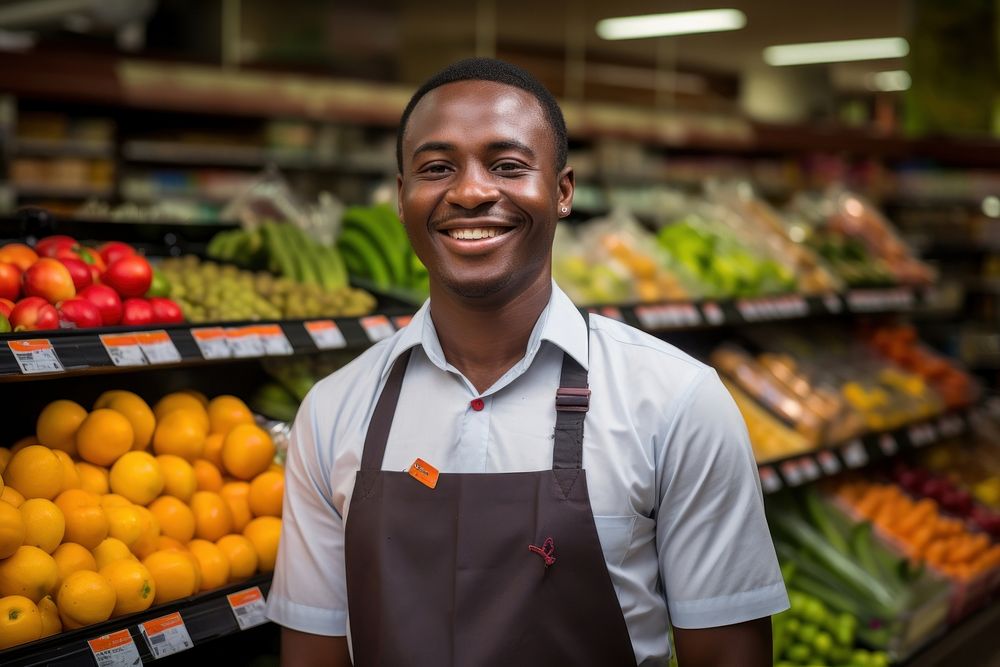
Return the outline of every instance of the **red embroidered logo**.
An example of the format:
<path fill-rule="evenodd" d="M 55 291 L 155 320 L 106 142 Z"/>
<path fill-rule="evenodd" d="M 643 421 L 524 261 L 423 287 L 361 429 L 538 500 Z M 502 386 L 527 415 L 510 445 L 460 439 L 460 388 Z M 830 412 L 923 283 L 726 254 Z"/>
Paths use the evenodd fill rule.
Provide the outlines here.
<path fill-rule="evenodd" d="M 551 537 L 547 537 L 544 542 L 542 548 L 531 544 L 528 545 L 529 550 L 537 554 L 543 558 L 546 567 L 553 565 L 556 559 L 554 555 L 554 543 Z"/>

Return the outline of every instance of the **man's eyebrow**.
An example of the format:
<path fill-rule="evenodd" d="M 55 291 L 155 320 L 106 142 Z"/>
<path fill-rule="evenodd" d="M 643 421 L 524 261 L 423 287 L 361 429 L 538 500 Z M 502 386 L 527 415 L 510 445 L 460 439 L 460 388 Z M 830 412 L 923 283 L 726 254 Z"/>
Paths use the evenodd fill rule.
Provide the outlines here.
<path fill-rule="evenodd" d="M 426 142 L 420 145 L 414 150 L 413 154 L 416 155 L 423 152 L 443 152 L 455 150 L 455 145 L 447 142 L 432 141 L 430 142 Z"/>
<path fill-rule="evenodd" d="M 535 152 L 525 144 L 516 140 L 510 139 L 491 142 L 488 147 L 492 151 L 515 150 L 523 153 L 533 159 L 535 158 Z"/>

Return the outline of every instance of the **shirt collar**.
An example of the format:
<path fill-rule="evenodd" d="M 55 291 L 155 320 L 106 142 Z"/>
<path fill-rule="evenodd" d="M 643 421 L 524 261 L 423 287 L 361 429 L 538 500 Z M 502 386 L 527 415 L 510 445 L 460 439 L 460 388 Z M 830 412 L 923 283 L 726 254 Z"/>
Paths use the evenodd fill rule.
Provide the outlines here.
<path fill-rule="evenodd" d="M 580 312 L 565 293 L 553 281 L 550 299 L 535 325 L 529 338 L 525 356 L 510 371 L 521 373 L 531 364 L 543 341 L 549 341 L 571 356 L 585 369 L 589 369 L 589 333 L 587 324 Z M 429 298 L 412 318 L 409 324 L 401 331 L 394 344 L 388 360 L 382 371 L 382 379 L 386 376 L 398 357 L 411 348 L 421 346 L 431 362 L 443 370 L 449 369 L 431 317 Z"/>

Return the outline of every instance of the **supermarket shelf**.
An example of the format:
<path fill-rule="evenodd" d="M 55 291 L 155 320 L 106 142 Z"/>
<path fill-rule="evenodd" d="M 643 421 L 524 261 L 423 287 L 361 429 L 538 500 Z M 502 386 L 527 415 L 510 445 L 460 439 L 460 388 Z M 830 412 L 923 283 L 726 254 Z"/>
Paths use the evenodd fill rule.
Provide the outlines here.
<path fill-rule="evenodd" d="M 271 574 L 260 574 L 242 582 L 199 595 L 154 607 L 140 614 L 135 614 L 76 630 L 66 632 L 0 652 L 0 663 L 8 667 L 49 665 L 61 667 L 84 666 L 92 667 L 96 662 L 88 641 L 123 630 L 128 631 L 144 664 L 155 659 L 145 638 L 139 628 L 139 624 L 179 612 L 194 647 L 219 638 L 241 632 L 227 595 L 258 587 L 264 596 L 269 592 L 271 581 Z"/>
<path fill-rule="evenodd" d="M 960 664 L 964 667 L 997 667 L 997 657 L 1000 653 L 1000 635 L 996 630 L 1000 623 L 1000 600 L 995 600 L 989 605 L 949 628 L 945 634 L 903 663 L 904 667 L 943 667 Z"/>
<path fill-rule="evenodd" d="M 109 141 L 94 141 L 67 139 L 48 139 L 19 137 L 12 144 L 12 151 L 16 156 L 33 157 L 69 157 L 92 158 L 109 158 L 114 156 L 114 144 Z"/>
<path fill-rule="evenodd" d="M 19 185 L 15 183 L 13 188 L 19 198 L 85 199 L 92 198 L 110 198 L 113 193 L 113 187 L 82 186 L 34 185 Z"/>

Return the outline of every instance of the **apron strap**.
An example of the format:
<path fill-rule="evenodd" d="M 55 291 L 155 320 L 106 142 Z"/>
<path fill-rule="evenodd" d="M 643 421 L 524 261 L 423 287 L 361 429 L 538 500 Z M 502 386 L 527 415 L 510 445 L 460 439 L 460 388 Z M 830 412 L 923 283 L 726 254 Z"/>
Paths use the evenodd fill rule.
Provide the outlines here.
<path fill-rule="evenodd" d="M 381 470 L 388 438 L 392 424 L 406 369 L 413 349 L 409 348 L 396 359 L 374 410 L 367 432 L 362 456 L 361 470 L 376 471 Z"/>
<path fill-rule="evenodd" d="M 587 371 L 571 356 L 564 352 L 560 384 L 556 396 L 556 422 L 554 434 L 553 469 L 580 469 L 582 465 L 582 452 L 585 416 L 589 408 L 590 393 Z M 588 357 L 589 355 L 589 313 L 584 312 L 588 341 Z"/>

